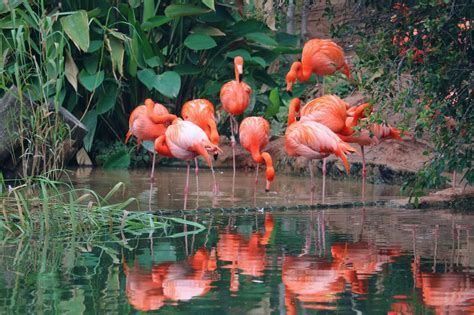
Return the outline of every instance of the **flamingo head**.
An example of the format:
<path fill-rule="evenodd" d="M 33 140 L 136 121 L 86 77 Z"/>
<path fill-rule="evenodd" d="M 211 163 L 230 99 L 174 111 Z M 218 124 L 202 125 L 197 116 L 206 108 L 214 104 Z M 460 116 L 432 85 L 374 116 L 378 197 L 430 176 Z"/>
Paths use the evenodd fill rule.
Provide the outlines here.
<path fill-rule="evenodd" d="M 293 85 L 296 81 L 298 72 L 301 67 L 301 62 L 297 61 L 298 62 L 293 62 L 293 63 L 288 73 L 287 74 L 285 80 L 286 78 L 287 87 L 286 89 L 288 93 L 292 96 L 292 89 Z"/>
<path fill-rule="evenodd" d="M 296 122 L 296 119 L 299 112 L 300 111 L 301 101 L 299 98 L 294 98 L 290 101 L 290 105 L 288 115 L 288 126 L 289 126 L 295 122 Z"/>
<path fill-rule="evenodd" d="M 144 102 L 145 105 L 150 106 L 154 106 L 155 102 L 150 98 L 147 98 Z"/>
<path fill-rule="evenodd" d="M 244 59 L 240 56 L 236 56 L 234 59 L 234 67 L 236 80 L 240 82 L 242 79 L 243 75 L 243 71 Z"/>
<path fill-rule="evenodd" d="M 270 187 L 271 183 L 274 179 L 275 175 L 275 171 L 273 167 L 272 165 L 272 167 L 268 167 L 266 171 L 266 186 L 265 191 L 268 192 L 270 191 Z"/>

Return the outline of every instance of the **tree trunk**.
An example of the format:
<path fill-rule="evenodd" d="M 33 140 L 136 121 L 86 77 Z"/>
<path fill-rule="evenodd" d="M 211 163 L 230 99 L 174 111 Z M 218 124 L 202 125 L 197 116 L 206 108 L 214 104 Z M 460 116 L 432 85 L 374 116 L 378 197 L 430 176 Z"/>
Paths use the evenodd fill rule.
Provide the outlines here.
<path fill-rule="evenodd" d="M 295 4 L 293 0 L 289 0 L 289 1 L 286 18 L 287 24 L 286 29 L 287 33 L 291 34 L 295 34 Z"/>
<path fill-rule="evenodd" d="M 310 9 L 310 0 L 304 0 L 303 3 L 301 15 L 301 33 L 300 37 L 303 43 L 306 41 L 307 32 L 308 18 L 309 13 Z"/>

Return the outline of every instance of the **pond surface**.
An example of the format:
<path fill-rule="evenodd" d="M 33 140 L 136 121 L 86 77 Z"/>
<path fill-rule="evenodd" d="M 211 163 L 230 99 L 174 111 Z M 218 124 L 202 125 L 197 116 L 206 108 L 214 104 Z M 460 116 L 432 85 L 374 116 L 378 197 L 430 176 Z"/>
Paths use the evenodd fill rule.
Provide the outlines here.
<path fill-rule="evenodd" d="M 199 230 L 188 224 L 171 231 L 174 237 L 166 237 L 162 231 L 110 234 L 106 231 L 58 237 L 46 236 L 31 238 L 2 238 L 0 248 L 0 314 L 22 313 L 55 314 L 133 314 L 144 311 L 162 314 L 311 314 L 322 313 L 355 314 L 474 314 L 474 215 L 437 211 L 429 212 L 372 208 L 362 209 L 335 209 L 310 211 L 256 212 L 236 215 L 214 214 L 188 214 L 185 219 L 201 223 L 204 227 Z"/>
<path fill-rule="evenodd" d="M 216 176 L 219 192 L 216 196 L 212 191 L 212 177 L 209 169 L 199 169 L 199 195 L 197 191 L 194 170 L 191 171 L 187 204 L 187 209 L 208 208 L 260 207 L 277 206 L 293 206 L 311 203 L 310 182 L 309 177 L 293 176 L 279 173 L 272 184 L 270 192 L 265 193 L 265 175 L 262 170 L 259 175 L 259 183 L 255 186 L 255 173 L 238 170 L 235 182 L 234 194 L 232 194 L 232 169 L 226 169 L 216 170 Z M 83 168 L 75 170 L 71 178 L 77 187 L 90 188 L 102 195 L 106 195 L 114 186 L 118 182 L 123 182 L 126 187 L 126 197 L 134 197 L 138 199 L 140 210 L 173 209 L 183 209 L 184 189 L 186 178 L 186 168 L 164 168 L 160 167 L 156 169 L 154 182 L 150 182 L 148 169 L 144 169 L 117 171 L 106 171 L 99 169 Z M 361 182 L 353 180 L 333 180 L 327 179 L 325 190 L 325 203 L 337 203 L 357 201 L 361 201 Z M 381 184 L 375 185 L 366 184 L 365 201 L 394 199 L 400 197 L 400 186 Z M 316 172 L 315 176 L 316 188 L 312 203 L 322 203 L 322 180 L 320 172 Z M 122 200 L 125 196 L 117 195 Z"/>

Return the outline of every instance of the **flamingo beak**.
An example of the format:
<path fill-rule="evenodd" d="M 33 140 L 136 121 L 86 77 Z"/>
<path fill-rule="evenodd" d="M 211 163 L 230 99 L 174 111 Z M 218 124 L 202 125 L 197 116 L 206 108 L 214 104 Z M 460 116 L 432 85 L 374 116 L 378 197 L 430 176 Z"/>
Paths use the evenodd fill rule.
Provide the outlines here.
<path fill-rule="evenodd" d="M 270 186 L 271 182 L 267 179 L 266 181 L 266 185 L 265 192 L 269 192 L 270 190 Z"/>

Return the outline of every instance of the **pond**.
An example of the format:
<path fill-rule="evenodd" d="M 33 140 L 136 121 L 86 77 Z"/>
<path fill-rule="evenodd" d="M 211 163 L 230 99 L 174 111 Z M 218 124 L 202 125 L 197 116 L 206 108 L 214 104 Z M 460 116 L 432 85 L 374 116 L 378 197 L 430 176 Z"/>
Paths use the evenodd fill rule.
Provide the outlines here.
<path fill-rule="evenodd" d="M 301 202 L 308 202 L 306 177 L 281 176 L 274 186 L 278 194 L 265 195 L 262 186 L 254 201 L 253 174 L 241 174 L 233 201 L 224 183 L 229 176 L 224 173 L 218 203 L 223 207 L 243 204 L 254 209 L 235 211 L 167 211 L 187 220 L 188 224 L 176 226 L 173 231 L 151 230 L 111 233 L 108 229 L 70 235 L 56 235 L 40 234 L 33 237 L 0 238 L 0 314 L 20 313 L 67 314 L 134 314 L 146 311 L 159 314 L 311 314 L 322 313 L 355 314 L 367 313 L 386 314 L 472 314 L 474 310 L 474 214 L 441 210 L 426 211 L 372 207 L 302 211 L 290 206 Z M 123 181 L 128 184 L 127 195 L 141 195 L 140 208 L 149 208 L 149 182 L 143 171 L 111 172 L 93 171 L 88 178 L 75 178 L 81 185 L 108 191 L 112 182 Z M 176 196 L 182 189 L 183 179 L 182 170 L 158 170 L 157 187 L 152 192 L 152 208 L 180 209 L 181 200 Z M 327 181 L 327 200 L 359 200 L 358 183 Z M 368 199 L 388 199 L 397 194 L 397 187 L 368 186 Z M 203 196 L 199 201 L 207 207 L 212 206 L 210 183 L 204 171 L 201 180 Z M 263 205 L 275 202 L 288 204 L 287 211 L 270 211 Z M 192 222 L 202 224 L 200 229 Z"/>

